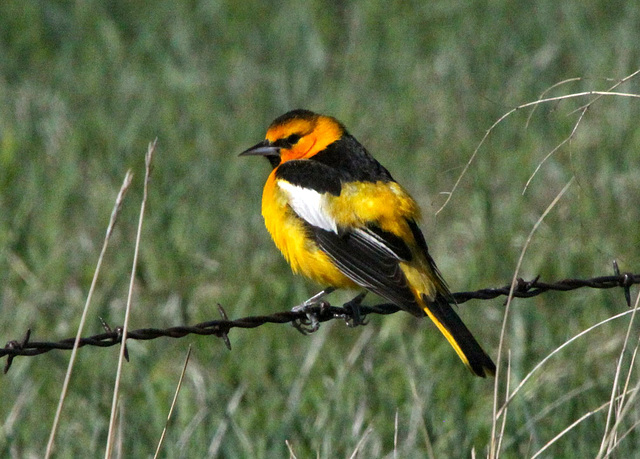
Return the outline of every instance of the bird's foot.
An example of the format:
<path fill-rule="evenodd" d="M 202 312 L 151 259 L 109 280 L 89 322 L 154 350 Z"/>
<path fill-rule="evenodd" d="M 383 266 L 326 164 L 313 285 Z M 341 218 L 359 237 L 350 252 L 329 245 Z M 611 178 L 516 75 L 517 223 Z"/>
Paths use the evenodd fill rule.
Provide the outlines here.
<path fill-rule="evenodd" d="M 351 327 L 355 327 L 361 325 L 365 325 L 368 323 L 365 318 L 365 316 L 361 314 L 361 310 L 360 306 L 368 291 L 364 291 L 342 306 L 346 311 L 350 311 L 350 314 L 344 314 L 343 318 L 345 319 L 347 326 Z"/>
<path fill-rule="evenodd" d="M 311 303 L 306 302 L 291 309 L 292 312 L 305 312 L 306 318 L 292 320 L 292 326 L 305 336 L 318 330 L 320 326 L 317 313 L 314 311 L 317 307 L 324 308 L 329 306 L 329 302 L 322 300 Z"/>
<path fill-rule="evenodd" d="M 317 307 L 324 308 L 331 305 L 327 302 L 321 299 L 325 296 L 335 290 L 331 287 L 327 287 L 298 306 L 293 307 L 291 311 L 297 313 L 304 312 L 306 316 L 306 319 L 296 319 L 292 321 L 292 326 L 305 336 L 318 330 L 320 325 L 316 312 L 312 311 Z"/>

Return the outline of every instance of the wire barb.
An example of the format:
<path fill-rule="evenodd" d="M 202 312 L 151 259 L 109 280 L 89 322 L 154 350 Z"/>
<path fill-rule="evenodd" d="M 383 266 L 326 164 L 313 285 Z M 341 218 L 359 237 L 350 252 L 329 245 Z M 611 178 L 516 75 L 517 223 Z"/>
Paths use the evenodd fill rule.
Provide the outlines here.
<path fill-rule="evenodd" d="M 626 302 L 628 307 L 631 308 L 631 299 L 630 286 L 633 284 L 632 279 L 633 274 L 629 273 L 624 273 L 621 275 L 617 260 L 613 259 L 613 264 L 614 274 L 619 277 L 622 277 L 619 286 L 623 288 L 624 293 Z"/>
<path fill-rule="evenodd" d="M 108 324 L 102 317 L 98 317 L 104 330 L 109 334 L 113 334 L 114 335 L 112 340 L 114 345 L 122 342 L 123 333 L 123 329 L 120 325 L 113 330 Z M 128 349 L 126 343 L 124 345 L 124 356 L 127 362 L 129 362 L 129 356 Z"/>
<path fill-rule="evenodd" d="M 25 348 L 29 341 L 31 333 L 31 329 L 27 329 L 25 336 L 21 342 L 14 340 L 9 341 L 6 345 L 5 348 L 16 350 L 21 350 Z M 3 373 L 6 374 L 10 368 L 13 362 L 13 358 L 17 355 L 21 354 L 9 354 L 6 362 L 4 368 Z"/>
<path fill-rule="evenodd" d="M 221 326 L 221 330 L 217 333 L 215 335 L 221 338 L 225 344 L 228 350 L 231 350 L 231 344 L 228 335 L 229 328 L 224 329 L 223 330 Z M 228 316 L 226 312 L 222 306 L 218 303 L 217 305 L 219 313 L 224 321 L 229 321 Z"/>
<path fill-rule="evenodd" d="M 332 306 L 326 302 L 310 307 L 304 311 L 286 311 L 263 316 L 253 316 L 230 320 L 222 306 L 217 305 L 222 319 L 205 322 L 190 326 L 178 326 L 165 329 L 147 328 L 129 331 L 126 340 L 152 340 L 160 337 L 181 338 L 190 334 L 203 335 L 212 335 L 222 338 L 227 348 L 231 349 L 228 333 L 233 328 L 254 328 L 269 323 L 285 323 L 308 320 L 306 314 L 312 314 L 319 323 L 339 318 L 344 320 L 349 324 L 360 318 L 359 324 L 366 325 L 364 318 L 370 314 L 389 315 L 401 310 L 396 304 L 387 303 L 370 306 L 358 304 L 355 312 L 352 303 L 356 298 L 342 307 Z M 640 284 L 640 274 L 620 273 L 616 262 L 614 262 L 615 276 L 605 276 L 588 279 L 566 279 L 553 283 L 545 283 L 540 281 L 538 276 L 529 282 L 519 278 L 513 296 L 520 298 L 530 298 L 549 291 L 569 291 L 585 287 L 601 289 L 623 288 L 630 304 L 630 286 Z M 16 356 L 33 356 L 45 353 L 55 349 L 64 350 L 73 350 L 75 338 L 69 338 L 56 342 L 30 342 L 31 329 L 28 329 L 22 341 L 10 340 L 0 352 L 0 357 L 8 357 L 3 372 L 7 372 Z M 105 333 L 79 339 L 78 347 L 90 346 L 107 347 L 119 344 L 122 340 L 122 327 L 112 328 L 101 319 Z M 499 288 L 490 288 L 469 292 L 452 293 L 454 303 L 461 304 L 473 299 L 486 300 L 509 295 L 510 285 Z"/>

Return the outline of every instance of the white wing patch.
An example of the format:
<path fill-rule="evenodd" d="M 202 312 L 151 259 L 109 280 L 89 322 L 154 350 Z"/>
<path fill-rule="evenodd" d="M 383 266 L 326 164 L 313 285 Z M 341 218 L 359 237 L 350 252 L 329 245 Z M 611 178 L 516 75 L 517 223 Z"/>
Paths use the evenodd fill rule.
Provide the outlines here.
<path fill-rule="evenodd" d="M 313 226 L 337 233 L 337 226 L 336 222 L 327 211 L 327 200 L 326 195 L 311 189 L 298 186 L 283 180 L 278 180 L 277 184 L 286 194 L 291 207 L 298 216 Z"/>
<path fill-rule="evenodd" d="M 369 249 L 375 252 L 378 252 L 384 255 L 390 256 L 398 260 L 403 260 L 403 258 L 390 247 L 387 244 L 380 236 L 369 230 L 360 228 L 356 228 L 352 230 L 356 237 L 361 238 L 362 242 L 369 247 Z"/>

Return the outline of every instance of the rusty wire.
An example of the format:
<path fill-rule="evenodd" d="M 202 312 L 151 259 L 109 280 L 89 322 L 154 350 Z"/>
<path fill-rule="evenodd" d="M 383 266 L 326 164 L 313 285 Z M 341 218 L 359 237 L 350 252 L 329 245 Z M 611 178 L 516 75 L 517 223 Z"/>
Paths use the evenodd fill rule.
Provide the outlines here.
<path fill-rule="evenodd" d="M 229 321 L 223 308 L 218 305 L 222 319 L 205 322 L 190 326 L 177 326 L 164 329 L 146 328 L 128 331 L 127 340 L 150 340 L 162 337 L 180 338 L 191 334 L 202 335 L 214 335 L 223 339 L 227 347 L 231 348 L 228 333 L 232 328 L 254 328 L 269 323 L 285 323 L 298 321 L 299 324 L 309 325 L 308 317 L 305 312 L 284 311 L 268 315 L 247 317 Z M 614 262 L 615 275 L 598 277 L 589 279 L 566 279 L 551 283 L 541 282 L 538 277 L 531 281 L 525 281 L 519 278 L 514 289 L 513 296 L 519 298 L 530 298 L 548 291 L 569 291 L 584 287 L 606 289 L 619 287 L 623 288 L 627 305 L 630 306 L 630 285 L 640 284 L 640 274 L 620 273 L 616 263 Z M 396 305 L 388 303 L 371 306 L 360 305 L 355 311 L 348 303 L 341 307 L 332 306 L 325 302 L 312 309 L 319 323 L 338 318 L 345 320 L 349 324 L 354 324 L 354 319 L 363 318 L 369 314 L 392 314 L 400 310 Z M 7 357 L 4 372 L 8 371 L 15 356 L 34 356 L 56 349 L 69 350 L 73 348 L 75 338 L 69 338 L 56 342 L 30 342 L 31 331 L 27 330 L 23 340 L 10 340 L 0 352 L 0 358 Z M 103 322 L 106 332 L 80 339 L 79 347 L 89 346 L 108 347 L 120 343 L 122 339 L 122 327 L 112 329 Z M 508 296 L 511 286 L 507 285 L 500 288 L 488 288 L 475 291 L 453 293 L 453 298 L 458 305 L 473 299 L 487 300 L 502 296 Z"/>

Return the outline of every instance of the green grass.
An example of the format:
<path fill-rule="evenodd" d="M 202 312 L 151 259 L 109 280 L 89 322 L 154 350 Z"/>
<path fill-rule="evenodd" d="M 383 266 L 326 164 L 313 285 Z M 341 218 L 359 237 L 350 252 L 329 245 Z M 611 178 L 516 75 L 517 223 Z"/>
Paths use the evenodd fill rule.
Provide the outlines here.
<path fill-rule="evenodd" d="M 84 334 L 100 333 L 99 315 L 113 326 L 123 322 L 148 141 L 158 138 L 130 326 L 158 328 L 218 318 L 216 303 L 221 303 L 232 318 L 287 310 L 317 289 L 292 275 L 266 233 L 259 212 L 261 188 L 269 170 L 267 163 L 236 156 L 261 139 L 270 120 L 292 108 L 302 107 L 337 116 L 420 202 L 424 215 L 422 225 L 434 257 L 454 292 L 508 284 L 532 226 L 567 182 L 576 179 L 535 233 L 518 275 L 550 280 L 611 274 L 614 258 L 624 271 L 639 272 L 640 251 L 640 100 L 620 97 L 600 98 L 586 113 L 572 139 L 544 163 L 523 196 L 524 185 L 545 156 L 570 134 L 580 114 L 572 112 L 593 97 L 562 101 L 516 112 L 493 130 L 444 210 L 434 217 L 487 130 L 500 116 L 563 80 L 580 77 L 547 93 L 547 97 L 607 88 L 638 69 L 640 13 L 632 2 L 394 2 L 283 2 L 277 6 L 256 2 L 0 2 L 0 340 L 18 339 L 31 327 L 33 340 L 54 340 L 74 336 L 118 188 L 129 167 L 135 175 L 100 275 Z M 232 352 L 212 336 L 130 343 L 131 363 L 125 365 L 120 394 L 123 457 L 151 457 L 161 433 L 189 344 L 194 348 L 163 449 L 165 457 L 288 457 L 287 439 L 296 457 L 349 457 L 360 442 L 359 457 L 460 457 L 487 455 L 492 425 L 493 381 L 471 377 L 433 325 L 404 314 L 371 317 L 368 326 L 352 329 L 334 321 L 309 338 L 282 324 L 231 332 Z M 579 417 L 609 401 L 629 317 L 602 326 L 555 355 L 511 402 L 505 426 L 501 457 L 529 457 Z M 579 331 L 627 309 L 621 291 L 587 290 L 513 301 L 506 331 L 514 387 L 542 359 Z M 70 354 L 56 351 L 37 357 L 17 358 L 0 385 L 0 457 L 43 456 Z M 117 357 L 117 349 L 81 348 L 56 438 L 56 457 L 104 455 Z M 585 420 L 545 451 L 548 457 L 594 457 L 598 452 L 606 423 L 606 409 Z M 502 299 L 465 303 L 459 313 L 492 356 L 497 356 L 504 307 Z M 617 457 L 632 457 L 640 448 L 640 436 L 634 428 L 616 448 Z M 621 434 L 638 422 L 637 402 L 618 430 Z M 617 90 L 640 94 L 638 76 Z M 631 334 L 632 348 L 639 337 L 636 325 Z"/>

